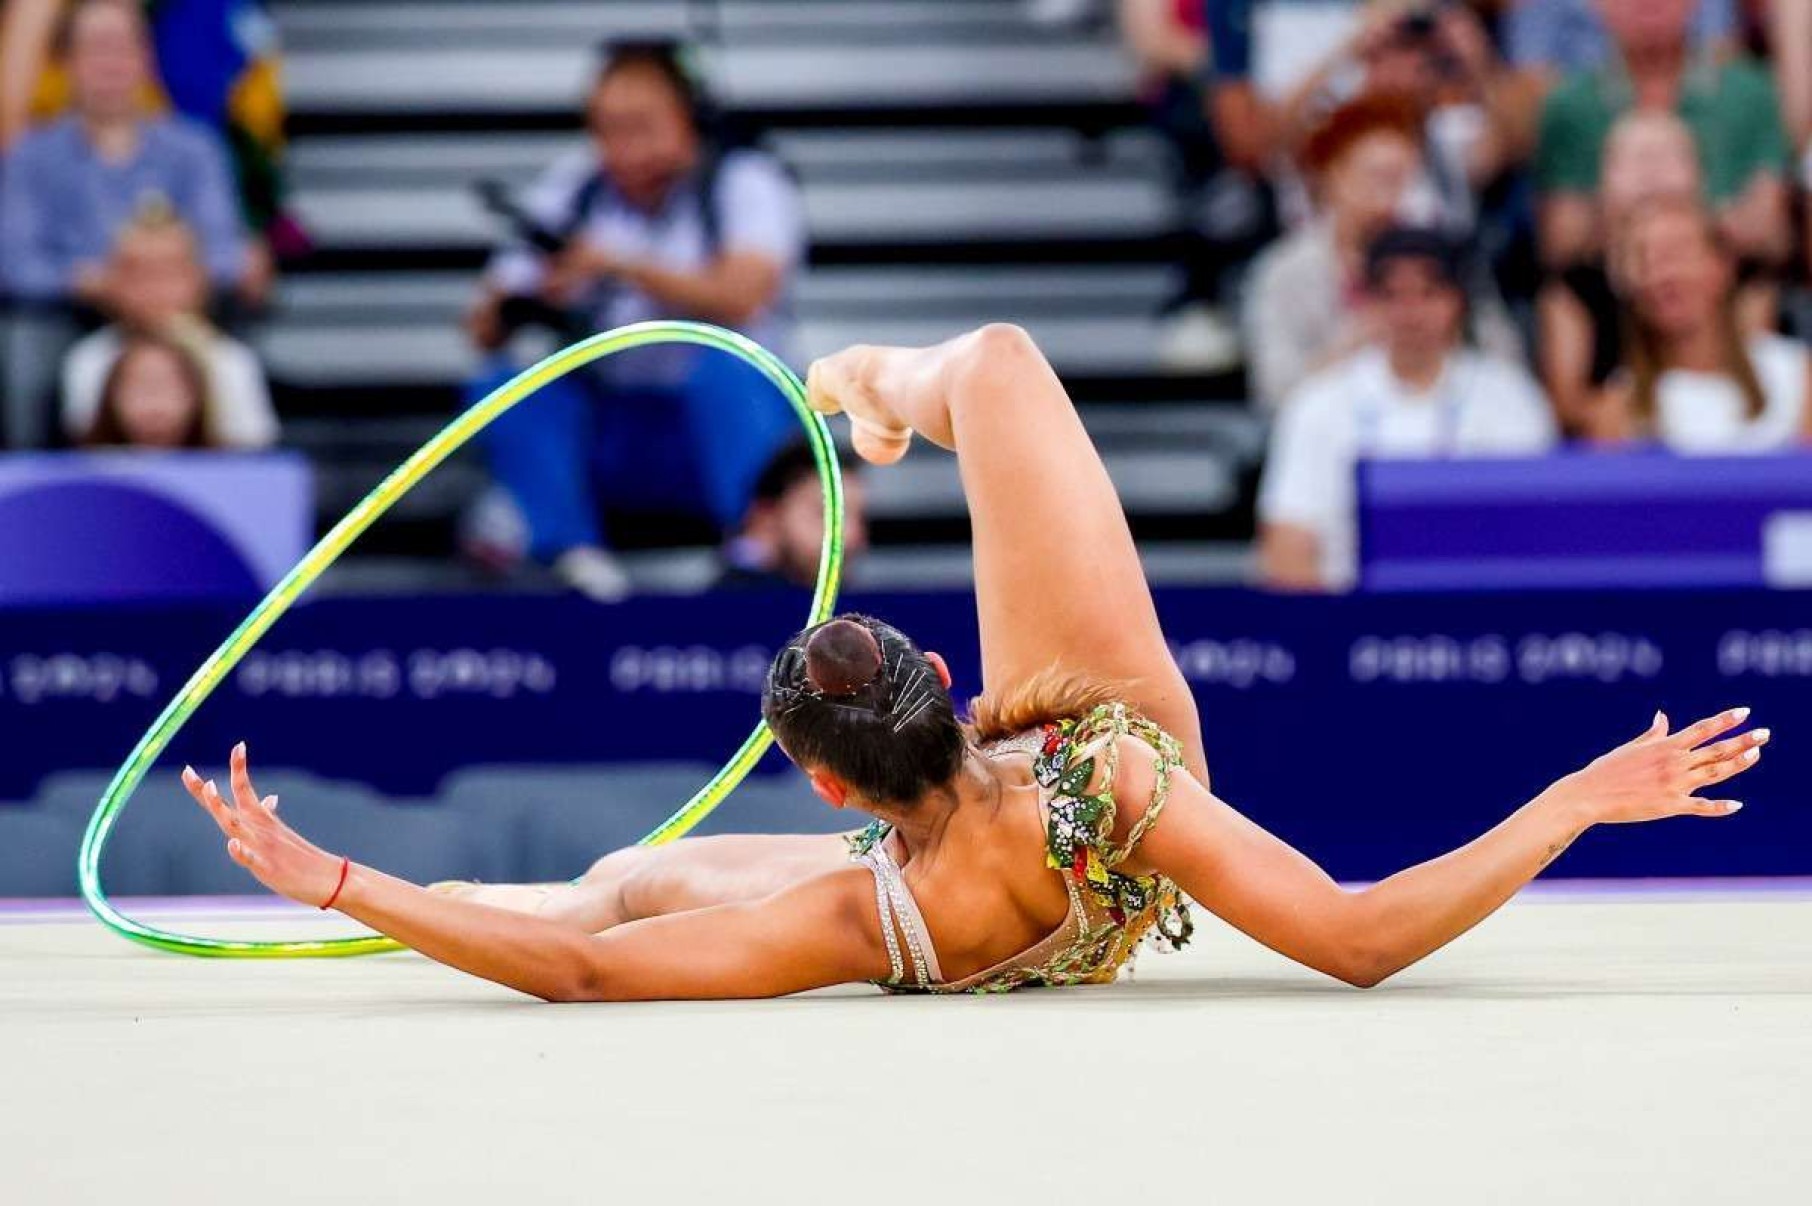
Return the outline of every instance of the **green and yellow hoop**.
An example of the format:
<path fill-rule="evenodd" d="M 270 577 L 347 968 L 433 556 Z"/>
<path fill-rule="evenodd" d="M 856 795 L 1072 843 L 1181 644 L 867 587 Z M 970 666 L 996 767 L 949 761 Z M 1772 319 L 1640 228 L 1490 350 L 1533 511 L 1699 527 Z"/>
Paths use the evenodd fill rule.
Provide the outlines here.
<path fill-rule="evenodd" d="M 153 927 L 119 913 L 103 890 L 98 866 L 109 834 L 125 805 L 165 748 L 228 674 L 309 587 L 381 516 L 440 464 L 508 410 L 545 385 L 616 352 L 661 343 L 692 344 L 736 356 L 762 373 L 784 396 L 805 428 L 824 490 L 825 534 L 808 624 L 820 623 L 832 614 L 840 582 L 843 551 L 843 498 L 835 446 L 823 418 L 809 409 L 803 384 L 782 361 L 758 344 L 734 332 L 699 322 L 664 321 L 635 324 L 595 335 L 534 365 L 468 409 L 404 462 L 352 509 L 272 590 L 194 674 L 140 740 L 112 780 L 88 824 L 78 856 L 79 889 L 86 904 L 104 926 L 127 939 L 162 950 L 197 956 L 244 958 L 348 957 L 402 949 L 394 940 L 375 935 L 322 940 L 240 941 L 182 934 Z M 684 836 L 723 802 L 765 753 L 774 738 L 764 722 L 758 724 L 734 755 L 691 799 L 641 841 L 645 845 L 661 845 Z"/>

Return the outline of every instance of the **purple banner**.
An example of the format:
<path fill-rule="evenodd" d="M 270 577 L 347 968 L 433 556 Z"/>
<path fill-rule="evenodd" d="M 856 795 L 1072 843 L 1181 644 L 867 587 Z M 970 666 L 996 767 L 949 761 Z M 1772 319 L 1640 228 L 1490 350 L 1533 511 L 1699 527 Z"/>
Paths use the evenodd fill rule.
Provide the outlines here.
<path fill-rule="evenodd" d="M 1658 452 L 1564 454 L 1533 460 L 1374 461 L 1359 467 L 1361 579 L 1366 589 L 1389 591 L 1610 587 L 1794 586 L 1812 584 L 1812 541 L 1797 532 L 1812 532 L 1812 454 L 1686 459 Z"/>
<path fill-rule="evenodd" d="M 0 606 L 73 604 L 209 598 L 249 599 L 264 593 L 302 557 L 313 533 L 313 484 L 305 458 L 291 453 L 248 455 L 185 452 L 21 455 L 0 458 Z"/>

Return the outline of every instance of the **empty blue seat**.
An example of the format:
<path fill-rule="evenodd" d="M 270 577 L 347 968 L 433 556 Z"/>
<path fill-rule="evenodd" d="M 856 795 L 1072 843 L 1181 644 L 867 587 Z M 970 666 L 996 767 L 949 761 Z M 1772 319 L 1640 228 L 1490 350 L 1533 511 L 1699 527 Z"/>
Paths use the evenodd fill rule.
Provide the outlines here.
<path fill-rule="evenodd" d="M 76 857 L 82 828 L 65 818 L 32 806 L 0 806 L 0 897 L 68 897 L 77 894 Z"/>
<path fill-rule="evenodd" d="M 706 764 L 660 762 L 644 764 L 475 766 L 450 775 L 438 799 L 450 810 L 473 821 L 475 828 L 499 834 L 499 841 L 516 843 L 518 855 L 514 868 L 501 878 L 520 881 L 560 880 L 578 875 L 599 856 L 637 841 L 680 807 L 707 782 L 716 768 Z"/>
<path fill-rule="evenodd" d="M 833 808 L 813 793 L 804 775 L 794 769 L 777 774 L 751 775 L 695 832 L 699 835 L 747 833 L 770 834 L 813 834 L 846 832 L 859 829 L 869 821 L 867 815 L 851 810 Z"/>

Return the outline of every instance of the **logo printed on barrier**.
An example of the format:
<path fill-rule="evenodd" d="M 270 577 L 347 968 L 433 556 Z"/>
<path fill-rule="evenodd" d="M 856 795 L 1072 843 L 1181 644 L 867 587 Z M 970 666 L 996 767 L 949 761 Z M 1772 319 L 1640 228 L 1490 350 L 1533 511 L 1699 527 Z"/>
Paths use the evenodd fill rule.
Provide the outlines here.
<path fill-rule="evenodd" d="M 1530 633 L 1513 639 L 1498 633 L 1465 638 L 1444 634 L 1382 636 L 1368 635 L 1357 638 L 1349 648 L 1348 673 L 1354 683 L 1493 685 L 1513 679 L 1528 684 L 1587 680 L 1613 684 L 1633 678 L 1652 679 L 1660 673 L 1666 660 L 1658 643 L 1643 635 L 1609 632 L 1590 634 L 1573 632 L 1556 634 Z"/>
<path fill-rule="evenodd" d="M 621 646 L 611 656 L 609 671 L 611 685 L 621 693 L 647 691 L 659 694 L 686 694 L 727 692 L 757 695 L 762 693 L 775 650 L 761 645 L 746 645 L 728 650 L 699 645 L 689 646 Z"/>
<path fill-rule="evenodd" d="M 0 681 L 0 693 L 9 692 L 20 704 L 31 705 L 60 701 L 69 701 L 108 704 L 124 698 L 143 699 L 157 695 L 159 679 L 155 669 L 143 658 L 109 653 L 58 653 L 44 656 L 24 655 L 13 657 Z"/>
<path fill-rule="evenodd" d="M 1204 639 L 1171 645 L 1172 654 L 1186 680 L 1195 683 L 1225 686 L 1243 690 L 1260 685 L 1284 685 L 1292 681 L 1296 676 L 1297 658 L 1286 646 L 1269 641 L 1238 638 L 1226 641 Z"/>
<path fill-rule="evenodd" d="M 1731 630 L 1723 634 L 1717 645 L 1717 666 L 1723 677 L 1801 678 L 1812 677 L 1812 629 L 1781 630 L 1766 629 L 1761 631 Z"/>
<path fill-rule="evenodd" d="M 1369 635 L 1357 639 L 1349 649 L 1348 672 L 1353 682 L 1430 683 L 1458 682 L 1491 684 L 1504 681 L 1510 673 L 1511 657 L 1508 642 L 1499 635 L 1488 635 L 1464 640 L 1445 635 L 1383 637 Z"/>
<path fill-rule="evenodd" d="M 388 700 L 404 695 L 419 700 L 475 696 L 503 700 L 525 695 L 547 695 L 558 683 L 554 663 L 538 651 L 460 648 L 449 650 L 418 649 L 406 655 L 387 648 L 355 655 L 333 650 L 298 650 L 254 651 L 237 667 L 233 687 L 250 698 Z"/>

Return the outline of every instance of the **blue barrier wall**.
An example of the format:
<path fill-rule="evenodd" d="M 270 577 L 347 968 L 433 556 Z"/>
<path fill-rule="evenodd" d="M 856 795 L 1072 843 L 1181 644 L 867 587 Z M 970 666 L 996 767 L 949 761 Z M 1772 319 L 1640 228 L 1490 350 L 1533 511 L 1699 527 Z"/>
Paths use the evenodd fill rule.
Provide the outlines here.
<path fill-rule="evenodd" d="M 1752 703 L 1778 740 L 1738 794 L 1751 806 L 1731 821 L 1682 820 L 1592 833 L 1555 870 L 1573 875 L 1812 874 L 1812 594 L 1677 592 L 1288 599 L 1235 591 L 1176 591 L 1158 597 L 1166 628 L 1199 699 L 1217 792 L 1346 878 L 1374 878 L 1471 838 L 1552 780 L 1643 728 L 1657 706 L 1680 721 L 1736 703 Z M 647 598 L 605 608 L 566 598 L 328 599 L 299 608 L 245 661 L 177 742 L 165 765 L 218 765 L 233 740 L 250 739 L 256 760 L 367 782 L 393 794 L 428 795 L 447 771 L 474 762 L 722 758 L 754 723 L 759 688 L 772 650 L 796 627 L 805 605 L 791 596 Z M 237 610 L 198 606 L 0 614 L 0 799 L 25 799 L 51 771 L 114 765 L 196 665 L 241 617 Z M 980 667 L 970 598 L 930 593 L 852 598 L 848 605 L 886 617 L 951 658 L 959 693 L 977 690 Z"/>

